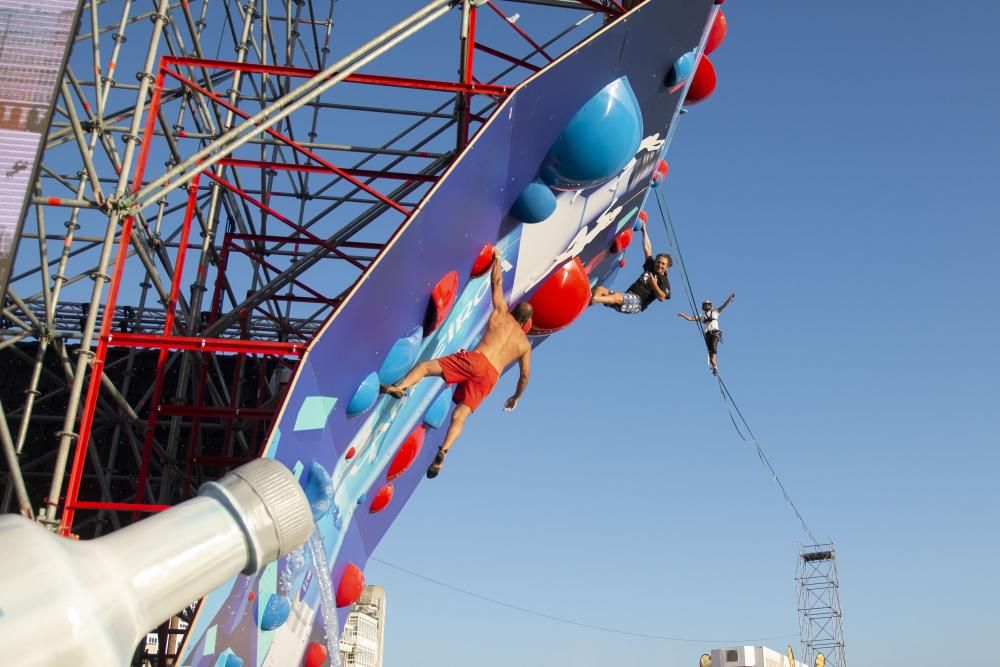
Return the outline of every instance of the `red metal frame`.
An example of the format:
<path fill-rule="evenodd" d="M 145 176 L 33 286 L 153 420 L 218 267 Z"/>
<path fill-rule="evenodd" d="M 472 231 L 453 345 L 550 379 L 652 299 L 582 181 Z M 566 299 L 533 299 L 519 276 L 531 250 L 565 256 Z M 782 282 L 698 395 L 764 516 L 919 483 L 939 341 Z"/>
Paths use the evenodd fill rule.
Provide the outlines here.
<path fill-rule="evenodd" d="M 261 355 L 293 369 L 306 350 L 307 343 L 250 340 L 248 325 L 249 312 L 241 312 L 241 338 L 186 337 L 174 331 L 175 312 L 192 224 L 198 211 L 197 187 L 201 174 L 288 228 L 288 235 L 224 233 L 219 251 L 208 323 L 220 318 L 231 251 L 237 251 L 272 271 L 279 271 L 254 246 L 265 243 L 323 247 L 361 271 L 358 281 L 388 243 L 343 242 L 333 245 L 269 206 L 269 193 L 257 199 L 223 176 L 222 168 L 203 171 L 190 183 L 162 334 L 114 332 L 114 314 L 135 222 L 131 215 L 123 219 L 104 312 L 86 390 L 59 529 L 62 534 L 70 534 L 77 510 L 156 512 L 168 506 L 147 502 L 145 495 L 159 418 L 190 418 L 184 488 L 188 491 L 197 466 L 227 466 L 247 460 L 232 453 L 232 438 L 227 437 L 225 454 L 201 454 L 199 432 L 202 419 L 222 420 L 228 437 L 236 418 L 253 422 L 251 445 L 256 449 L 266 441 L 266 427 L 273 419 L 275 407 L 241 408 L 238 395 L 249 355 Z M 101 383 L 100 379 L 109 347 L 147 348 L 160 350 L 143 441 L 135 502 L 92 502 L 79 497 Z M 225 70 L 236 73 L 308 78 L 321 74 L 316 69 L 165 55 L 160 61 L 152 91 L 131 189 L 132 194 L 141 189 L 168 76 L 190 91 L 246 120 L 251 115 L 180 72 L 181 68 Z M 461 81 L 451 81 L 355 73 L 345 78 L 344 83 L 452 93 L 459 96 L 464 111 L 458 131 L 456 155 L 470 140 L 472 122 L 484 123 L 486 118 L 471 112 L 470 103 L 475 94 L 500 99 L 514 91 L 513 87 L 480 82 L 474 77 L 475 51 L 512 63 L 534 73 L 540 67 L 500 50 L 476 42 L 477 7 L 470 10 Z M 219 167 L 316 173 L 339 177 L 408 218 L 411 210 L 376 190 L 361 179 L 387 179 L 412 183 L 436 183 L 438 177 L 400 171 L 345 168 L 333 164 L 314 151 L 271 127 L 265 134 L 305 158 L 303 165 L 228 157 L 218 163 Z M 168 353 L 178 350 L 204 353 L 191 405 L 162 404 Z M 236 354 L 228 406 L 204 406 L 209 356 L 216 353 Z M 273 301 L 318 303 L 338 306 L 340 301 L 296 279 L 290 282 L 300 294 L 271 295 Z M 550 63 L 554 58 L 492 3 L 485 4 Z M 613 17 L 625 11 L 617 1 L 579 0 L 583 4 Z M 258 364 L 255 404 L 260 406 L 267 392 L 266 364 Z M 285 334 L 305 342 L 309 335 L 281 323 Z M 376 251 L 374 257 L 357 259 L 344 252 L 348 249 Z M 259 305 L 254 312 L 275 319 Z M 177 136 L 184 139 L 185 133 L 177 128 Z"/>

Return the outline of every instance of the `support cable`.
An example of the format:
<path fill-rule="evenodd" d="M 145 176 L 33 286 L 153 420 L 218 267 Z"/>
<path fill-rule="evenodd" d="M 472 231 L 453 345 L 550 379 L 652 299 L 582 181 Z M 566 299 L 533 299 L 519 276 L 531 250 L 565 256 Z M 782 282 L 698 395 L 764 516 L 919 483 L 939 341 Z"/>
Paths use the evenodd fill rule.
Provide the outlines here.
<path fill-rule="evenodd" d="M 802 514 L 797 507 L 770 461 L 764 449 L 752 432 L 749 424 L 719 373 L 716 377 L 722 398 L 734 428 L 741 439 L 755 448 L 758 458 L 765 465 L 781 492 L 784 499 L 798 520 L 803 530 L 814 544 L 818 543 Z M 655 196 L 661 219 L 670 244 L 677 256 L 677 264 L 682 276 L 688 304 L 694 317 L 698 316 L 697 304 L 672 220 L 658 189 Z M 699 318 L 698 325 L 704 342 L 704 329 Z"/>
<path fill-rule="evenodd" d="M 597 631 L 640 638 L 666 641 L 724 645 L 745 644 L 758 644 L 771 640 L 777 640 L 800 636 L 795 634 L 749 639 L 733 639 L 727 640 L 677 637 L 635 632 L 586 623 L 511 604 L 464 589 L 416 572 L 375 557 L 370 557 L 371 560 L 424 581 L 482 601 L 516 611 L 558 622 Z"/>

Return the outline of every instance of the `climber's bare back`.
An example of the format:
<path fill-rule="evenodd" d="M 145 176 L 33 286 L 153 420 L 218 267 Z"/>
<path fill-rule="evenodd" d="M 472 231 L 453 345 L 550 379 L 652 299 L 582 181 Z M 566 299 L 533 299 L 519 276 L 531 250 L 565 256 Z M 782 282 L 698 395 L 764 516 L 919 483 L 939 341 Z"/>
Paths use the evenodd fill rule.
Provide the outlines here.
<path fill-rule="evenodd" d="M 483 337 L 475 349 L 484 355 L 500 374 L 509 365 L 531 351 L 531 347 L 527 337 L 515 318 L 505 310 L 495 309 L 491 313 Z"/>

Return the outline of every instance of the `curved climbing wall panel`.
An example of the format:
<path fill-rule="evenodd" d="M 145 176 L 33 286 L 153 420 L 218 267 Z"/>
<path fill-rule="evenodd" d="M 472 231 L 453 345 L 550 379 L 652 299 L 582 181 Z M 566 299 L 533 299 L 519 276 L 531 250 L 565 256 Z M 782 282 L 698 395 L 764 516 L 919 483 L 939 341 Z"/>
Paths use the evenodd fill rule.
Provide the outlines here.
<path fill-rule="evenodd" d="M 306 548 L 268 566 L 256 576 L 239 576 L 205 597 L 187 641 L 180 664 L 213 667 L 232 659 L 248 665 L 301 665 L 324 644 L 324 616 L 320 611 L 321 584 L 335 593 L 339 625 L 363 586 L 365 563 L 422 478 L 442 439 L 452 403 L 441 379 L 424 379 L 401 401 L 377 394 L 378 382 L 394 382 L 416 363 L 476 345 L 491 309 L 488 245 L 503 256 L 504 291 L 510 305 L 532 300 L 536 309 L 532 341 L 538 343 L 573 323 L 585 307 L 589 288 L 604 283 L 624 264 L 622 260 L 686 88 L 678 83 L 677 59 L 697 49 L 714 15 L 713 0 L 660 0 L 646 3 L 600 31 L 517 88 L 492 117 L 410 217 L 313 342 L 297 372 L 265 453 L 292 468 L 310 497 L 325 558 L 314 558 Z M 329 571 L 317 574 L 312 562 L 324 560 Z"/>

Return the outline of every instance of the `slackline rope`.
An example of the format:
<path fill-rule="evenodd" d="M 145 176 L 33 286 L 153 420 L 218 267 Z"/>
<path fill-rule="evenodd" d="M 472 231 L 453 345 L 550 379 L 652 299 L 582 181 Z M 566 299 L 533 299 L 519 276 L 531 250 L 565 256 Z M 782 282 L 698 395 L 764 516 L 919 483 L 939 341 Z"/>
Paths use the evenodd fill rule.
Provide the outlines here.
<path fill-rule="evenodd" d="M 754 435 L 747 421 L 723 379 L 720 372 L 716 376 L 723 401 L 735 430 L 741 439 L 755 448 L 758 457 L 768 470 L 781 492 L 784 499 L 800 523 L 802 528 L 814 545 L 818 543 L 802 514 L 797 507 L 770 461 L 763 447 Z M 681 274 L 689 306 L 693 316 L 698 317 L 697 304 L 672 220 L 659 192 L 658 188 L 654 194 L 669 244 L 677 255 L 677 264 Z M 704 342 L 704 330 L 699 318 L 698 323 Z"/>

